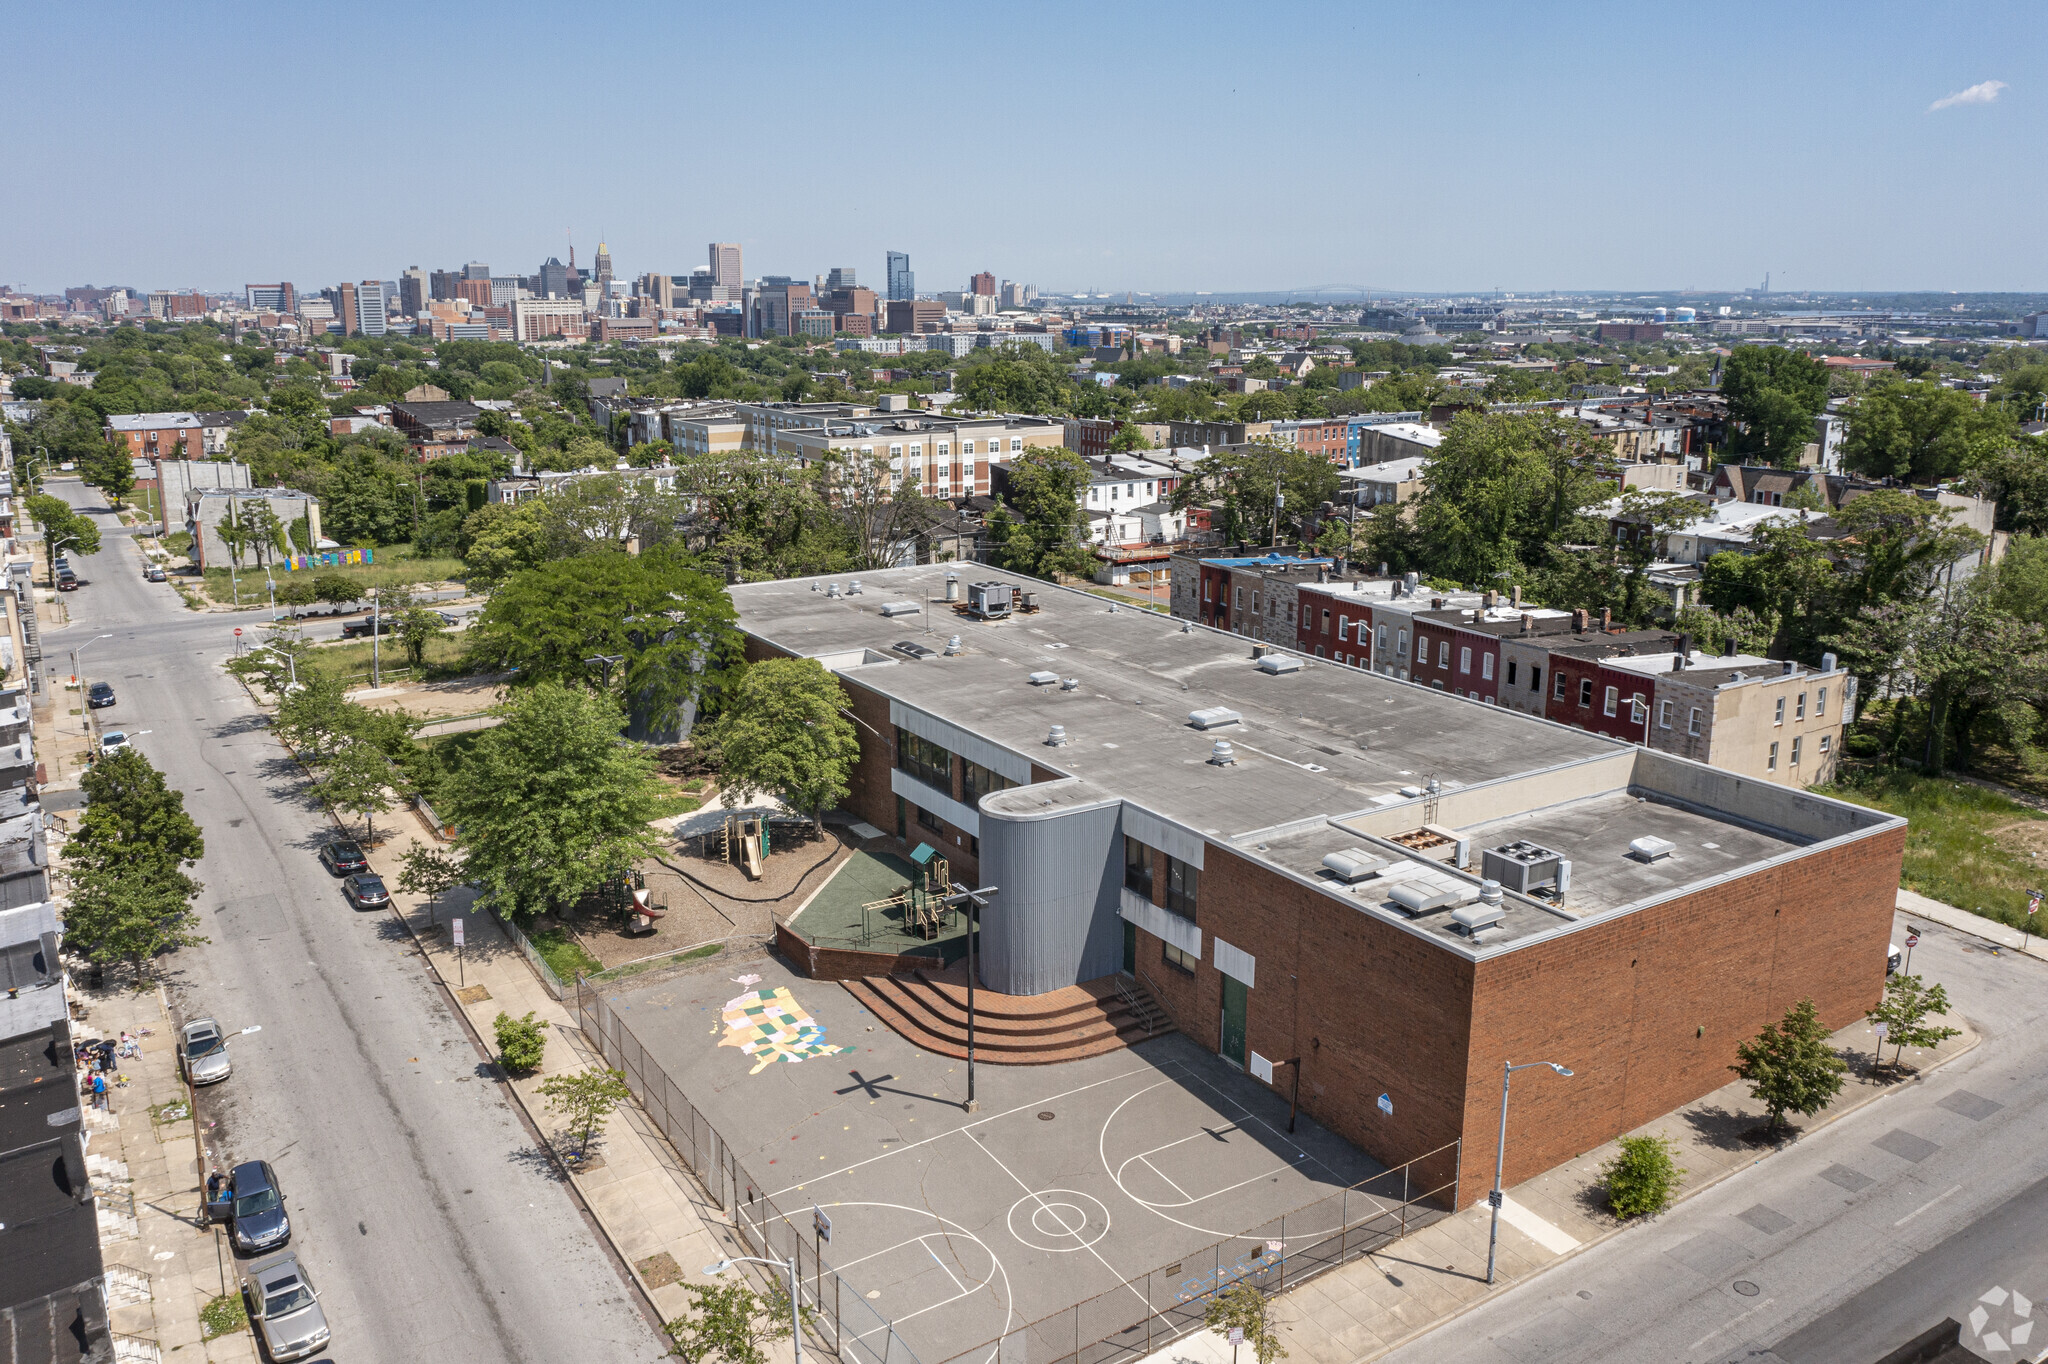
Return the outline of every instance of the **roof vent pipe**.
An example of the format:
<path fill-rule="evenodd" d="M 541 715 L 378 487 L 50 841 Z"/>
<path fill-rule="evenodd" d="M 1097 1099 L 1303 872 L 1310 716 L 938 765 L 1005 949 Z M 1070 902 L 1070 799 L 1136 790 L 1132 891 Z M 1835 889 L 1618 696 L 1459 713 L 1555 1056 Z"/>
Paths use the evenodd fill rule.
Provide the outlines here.
<path fill-rule="evenodd" d="M 1193 623 L 1184 621 L 1181 627 L 1180 633 L 1191 633 Z"/>
<path fill-rule="evenodd" d="M 1236 760 L 1233 747 L 1228 741 L 1218 740 L 1213 746 L 1211 754 L 1207 761 L 1210 765 L 1234 765 Z"/>
<path fill-rule="evenodd" d="M 945 656 L 956 656 L 962 653 L 963 649 L 961 637 L 957 634 L 950 637 L 944 651 Z"/>
<path fill-rule="evenodd" d="M 1048 735 L 1045 741 L 1046 746 L 1065 746 L 1068 742 L 1064 725 L 1054 725 L 1050 727 Z"/>
<path fill-rule="evenodd" d="M 837 582 L 832 582 L 827 585 L 826 593 L 829 598 L 838 599 L 842 594 L 840 586 Z"/>
<path fill-rule="evenodd" d="M 948 602 L 956 602 L 959 597 L 959 582 L 957 573 L 948 572 L 945 579 L 945 593 L 944 600 Z"/>
<path fill-rule="evenodd" d="M 1501 906 L 1504 897 L 1501 883 L 1496 880 L 1488 879 L 1482 881 L 1479 893 L 1479 903 L 1489 907 Z"/>
<path fill-rule="evenodd" d="M 1078 679 L 1074 677 L 1068 677 L 1063 679 L 1060 685 L 1060 690 L 1065 691 L 1074 691 L 1078 689 Z"/>
<path fill-rule="evenodd" d="M 847 589 L 847 595 L 860 595 L 863 589 L 859 580 L 850 580 Z"/>

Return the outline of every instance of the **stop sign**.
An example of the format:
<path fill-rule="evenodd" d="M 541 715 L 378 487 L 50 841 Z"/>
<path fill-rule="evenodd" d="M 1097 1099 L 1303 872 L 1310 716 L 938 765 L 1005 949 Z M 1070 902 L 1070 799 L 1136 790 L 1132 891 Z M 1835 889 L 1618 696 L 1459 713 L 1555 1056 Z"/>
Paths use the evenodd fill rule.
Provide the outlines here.
<path fill-rule="evenodd" d="M 242 635 L 243 632 L 241 628 L 237 627 L 233 630 L 233 634 L 238 637 Z"/>

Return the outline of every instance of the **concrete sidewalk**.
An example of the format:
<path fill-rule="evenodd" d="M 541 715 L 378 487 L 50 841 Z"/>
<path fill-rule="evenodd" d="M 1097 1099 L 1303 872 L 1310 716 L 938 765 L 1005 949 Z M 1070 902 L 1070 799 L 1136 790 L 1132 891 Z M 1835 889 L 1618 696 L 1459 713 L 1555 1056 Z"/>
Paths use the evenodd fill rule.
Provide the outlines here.
<path fill-rule="evenodd" d="M 1991 942 L 2004 949 L 2013 950 L 2048 960 L 2048 946 L 2039 935 L 2012 928 L 2001 922 L 1935 900 L 1915 892 L 1901 888 L 1897 893 L 1897 908 L 1901 913 L 1923 917 Z M 1897 945 L 1904 946 L 1902 938 Z"/>
<path fill-rule="evenodd" d="M 247 1327 L 204 1341 L 200 1313 L 208 1301 L 223 1292 L 239 1294 L 235 1261 L 216 1230 L 199 1224 L 203 1177 L 189 1096 L 176 1066 L 174 1026 L 159 986 L 139 991 L 112 983 L 98 990 L 83 987 L 74 972 L 73 995 L 87 1003 L 86 1019 L 73 1025 L 78 1038 L 114 1037 L 148 1028 L 136 1057 L 119 1058 L 117 1075 L 126 1082 L 110 1091 L 108 1112 L 88 1112 L 87 1165 L 98 1200 L 102 1253 L 107 1270 L 111 1322 L 122 1361 L 172 1358 L 221 1364 L 255 1363 L 259 1352 Z"/>

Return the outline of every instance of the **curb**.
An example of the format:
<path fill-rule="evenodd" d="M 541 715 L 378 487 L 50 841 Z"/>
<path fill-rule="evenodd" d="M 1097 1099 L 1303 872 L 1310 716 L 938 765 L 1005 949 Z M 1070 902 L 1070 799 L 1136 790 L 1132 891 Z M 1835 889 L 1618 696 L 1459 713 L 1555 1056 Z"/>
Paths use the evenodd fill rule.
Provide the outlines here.
<path fill-rule="evenodd" d="M 1499 1285 L 1498 1291 L 1486 1293 L 1370 1353 L 1356 1356 L 1357 1364 L 1384 1357 L 1479 1308 L 1497 1300 L 1513 1289 L 1534 1282 L 1551 1270 L 1645 1223 L 1634 1221 L 1618 1224 L 1545 1264 L 1526 1277 Z M 1929 1076 L 1976 1049 L 1983 1039 L 1983 1033 L 1976 1033 L 1968 1044 L 1902 1082 L 1876 1090 L 1828 1117 L 1827 1121 L 1804 1135 L 1813 1136 L 1871 1105 L 1923 1083 Z M 1727 1169 L 1690 1188 L 1670 1211 L 1726 1181 L 1747 1173 L 1769 1159 L 1799 1148 L 1796 1140 L 1758 1156 L 1748 1165 Z"/>

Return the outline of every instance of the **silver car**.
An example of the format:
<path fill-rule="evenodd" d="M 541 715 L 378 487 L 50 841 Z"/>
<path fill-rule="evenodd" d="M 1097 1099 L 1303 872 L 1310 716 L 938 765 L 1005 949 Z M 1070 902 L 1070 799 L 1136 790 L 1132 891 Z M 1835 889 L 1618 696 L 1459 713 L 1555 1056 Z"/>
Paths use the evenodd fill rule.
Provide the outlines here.
<path fill-rule="evenodd" d="M 270 1359 L 281 1362 L 299 1360 L 323 1349 L 332 1335 L 313 1284 L 293 1251 L 286 1251 L 251 1264 L 242 1278 L 242 1290 L 251 1321 L 261 1335 Z"/>
<path fill-rule="evenodd" d="M 218 1022 L 209 1017 L 189 1021 L 180 1031 L 179 1058 L 189 1082 L 196 1086 L 214 1083 L 227 1078 L 232 1070 L 226 1038 Z"/>

